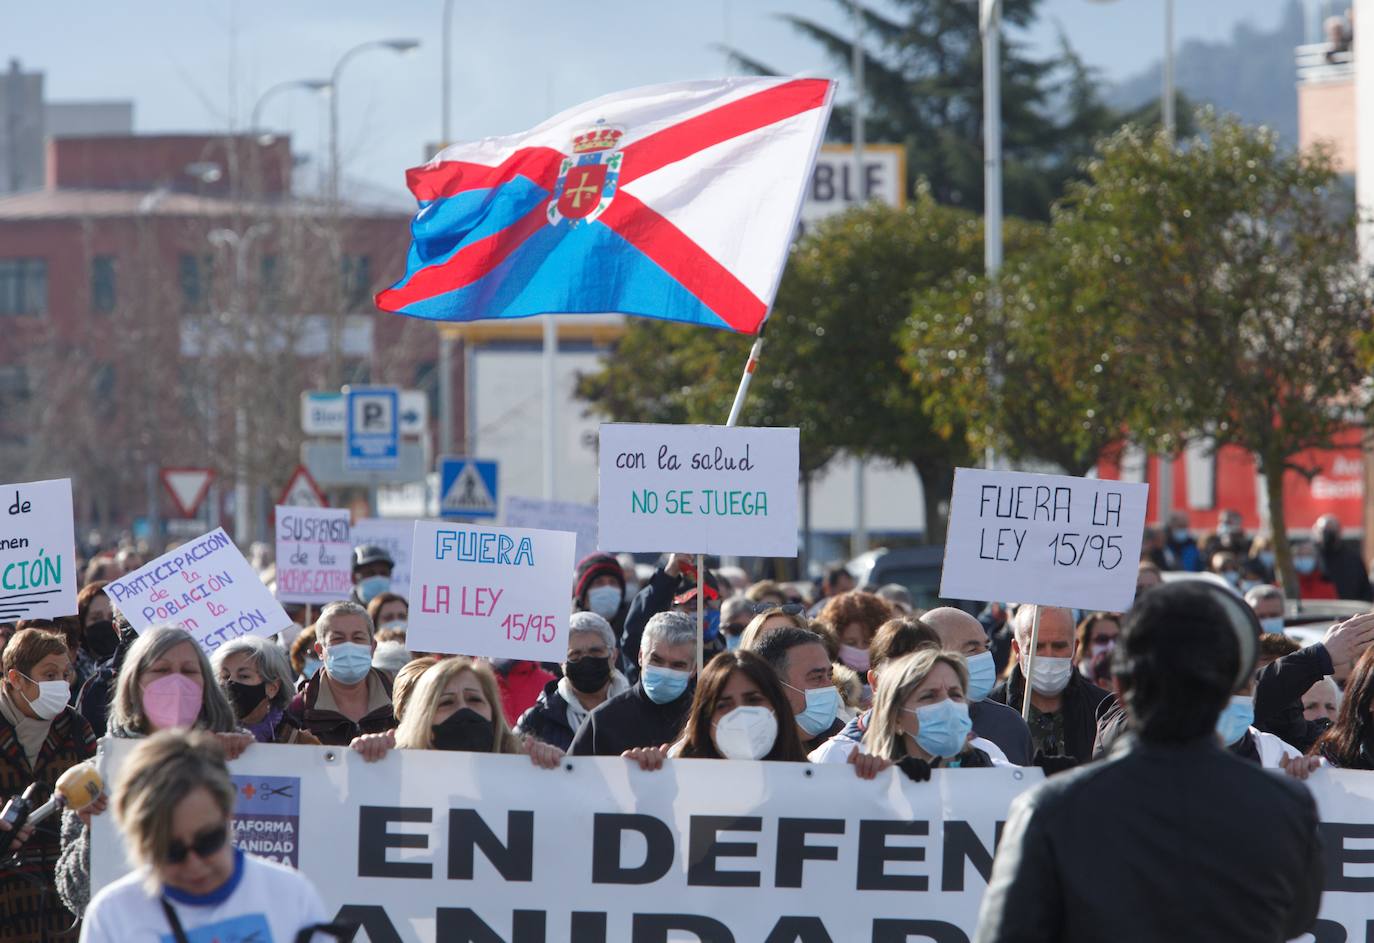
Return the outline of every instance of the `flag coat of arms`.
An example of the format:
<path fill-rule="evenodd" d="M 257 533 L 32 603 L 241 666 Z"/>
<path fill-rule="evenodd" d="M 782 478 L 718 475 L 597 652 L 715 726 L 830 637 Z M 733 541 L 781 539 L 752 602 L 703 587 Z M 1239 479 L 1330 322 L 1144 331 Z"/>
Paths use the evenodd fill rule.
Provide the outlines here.
<path fill-rule="evenodd" d="M 826 79 L 735 78 L 654 86 L 609 95 L 569 110 L 524 133 L 449 146 L 428 164 L 408 171 L 407 183 L 419 202 L 405 276 L 375 298 L 382 310 L 433 320 L 464 321 L 558 313 L 624 313 L 755 333 L 763 325 L 775 295 L 828 114 L 834 85 Z"/>

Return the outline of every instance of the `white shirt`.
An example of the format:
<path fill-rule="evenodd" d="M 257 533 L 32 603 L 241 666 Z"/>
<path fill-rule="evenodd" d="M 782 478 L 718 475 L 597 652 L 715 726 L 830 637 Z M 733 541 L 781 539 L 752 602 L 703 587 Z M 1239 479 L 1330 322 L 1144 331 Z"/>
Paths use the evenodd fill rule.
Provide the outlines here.
<path fill-rule="evenodd" d="M 861 747 L 860 742 L 841 735 L 837 735 L 824 742 L 807 756 L 812 763 L 843 763 L 848 762 L 850 755 Z M 994 767 L 1012 766 L 1005 754 L 997 745 L 985 739 L 976 737 L 971 740 L 970 745 L 987 753 Z"/>
<path fill-rule="evenodd" d="M 1291 760 L 1302 756 L 1301 752 L 1275 735 L 1260 731 L 1252 726 L 1249 731 L 1255 741 L 1262 768 L 1280 768 L 1280 760 L 1286 756 Z"/>
<path fill-rule="evenodd" d="M 151 894 L 146 885 L 148 871 L 142 868 L 105 887 L 94 897 L 86 911 L 80 938 L 81 943 L 172 943 L 176 939 L 160 901 L 164 895 L 174 909 L 190 943 L 292 943 L 302 928 L 329 920 L 317 891 L 305 876 L 291 868 L 236 851 L 240 865 L 224 888 L 196 902 L 188 895 L 158 886 Z"/>

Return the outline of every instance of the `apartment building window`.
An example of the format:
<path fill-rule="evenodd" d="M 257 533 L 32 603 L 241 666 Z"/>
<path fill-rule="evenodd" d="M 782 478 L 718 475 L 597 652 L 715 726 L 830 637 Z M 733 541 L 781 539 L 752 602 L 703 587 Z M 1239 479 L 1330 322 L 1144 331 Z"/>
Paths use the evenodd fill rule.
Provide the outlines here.
<path fill-rule="evenodd" d="M 372 279 L 371 275 L 370 256 L 364 255 L 356 256 L 344 255 L 341 264 L 341 295 L 346 310 L 356 310 L 366 306 L 370 299 Z"/>
<path fill-rule="evenodd" d="M 178 260 L 178 277 L 182 298 L 183 310 L 189 312 L 206 311 L 209 306 L 213 272 L 211 256 L 182 253 Z"/>
<path fill-rule="evenodd" d="M 47 264 L 45 259 L 12 258 L 0 260 L 0 315 L 36 315 L 44 313 L 47 308 Z"/>
<path fill-rule="evenodd" d="M 98 313 L 108 313 L 114 310 L 116 303 L 116 277 L 114 256 L 100 255 L 92 258 L 91 275 L 91 300 L 92 310 Z"/>

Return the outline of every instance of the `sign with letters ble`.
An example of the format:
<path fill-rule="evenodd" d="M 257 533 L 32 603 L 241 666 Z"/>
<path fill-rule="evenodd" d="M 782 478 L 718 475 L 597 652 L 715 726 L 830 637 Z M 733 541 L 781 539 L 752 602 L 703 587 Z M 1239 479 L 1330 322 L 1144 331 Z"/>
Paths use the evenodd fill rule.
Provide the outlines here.
<path fill-rule="evenodd" d="M 576 535 L 567 532 L 416 521 L 412 547 L 407 645 L 411 650 L 539 661 L 560 662 L 566 657 L 570 590 Z"/>
<path fill-rule="evenodd" d="M 1133 603 L 1148 494 L 1147 484 L 1005 471 L 959 468 L 955 476 L 940 593 L 946 599 L 995 600 L 1118 612 L 1126 611 Z"/>

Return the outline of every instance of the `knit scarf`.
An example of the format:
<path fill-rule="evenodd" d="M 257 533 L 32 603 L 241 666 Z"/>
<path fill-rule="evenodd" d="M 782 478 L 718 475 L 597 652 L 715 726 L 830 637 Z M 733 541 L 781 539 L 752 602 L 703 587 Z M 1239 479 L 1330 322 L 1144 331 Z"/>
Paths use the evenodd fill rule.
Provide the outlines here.
<path fill-rule="evenodd" d="M 51 727 L 52 721 L 30 717 L 19 708 L 8 683 L 1 683 L 0 688 L 0 713 L 12 726 L 29 762 L 31 768 L 36 766 L 37 759 Z"/>

